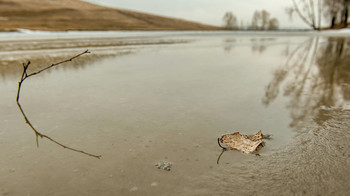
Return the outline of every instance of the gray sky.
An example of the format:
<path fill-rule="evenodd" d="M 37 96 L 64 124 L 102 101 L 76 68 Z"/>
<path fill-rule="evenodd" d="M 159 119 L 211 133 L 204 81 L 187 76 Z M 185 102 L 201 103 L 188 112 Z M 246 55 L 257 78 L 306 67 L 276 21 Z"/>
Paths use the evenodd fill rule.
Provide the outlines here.
<path fill-rule="evenodd" d="M 293 5 L 291 0 L 85 0 L 87 1 L 107 6 L 145 12 L 160 15 L 180 18 L 192 21 L 219 26 L 223 25 L 222 18 L 226 11 L 231 11 L 235 14 L 239 21 L 243 21 L 245 25 L 250 21 L 255 10 L 260 10 L 264 9 L 270 12 L 271 17 L 276 17 L 280 23 L 280 27 L 288 28 L 289 27 L 297 27 L 306 28 L 307 26 L 299 19 L 295 16 L 292 21 L 289 18 L 285 11 L 285 7 Z"/>

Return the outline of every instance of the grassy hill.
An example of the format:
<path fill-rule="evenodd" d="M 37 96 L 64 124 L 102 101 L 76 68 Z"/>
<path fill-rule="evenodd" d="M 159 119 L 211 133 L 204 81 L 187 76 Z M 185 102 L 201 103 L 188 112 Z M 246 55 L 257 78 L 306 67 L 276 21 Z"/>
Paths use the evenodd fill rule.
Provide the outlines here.
<path fill-rule="evenodd" d="M 24 29 L 56 31 L 75 30 L 215 30 L 220 28 L 211 26 L 174 18 L 164 17 L 121 9 L 117 9 L 105 7 L 78 0 L 0 0 L 0 31 L 13 31 L 20 28 Z"/>

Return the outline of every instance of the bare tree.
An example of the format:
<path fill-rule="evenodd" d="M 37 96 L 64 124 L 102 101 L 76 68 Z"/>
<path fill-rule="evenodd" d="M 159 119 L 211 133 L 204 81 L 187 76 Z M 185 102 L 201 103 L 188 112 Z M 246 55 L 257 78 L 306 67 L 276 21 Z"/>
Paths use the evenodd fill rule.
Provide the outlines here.
<path fill-rule="evenodd" d="M 262 22 L 261 27 L 262 30 L 266 30 L 268 26 L 270 17 L 270 13 L 265 10 L 262 10 L 261 13 L 261 24 Z"/>
<path fill-rule="evenodd" d="M 262 16 L 261 18 L 261 14 L 260 12 L 256 10 L 253 15 L 251 27 L 252 27 L 252 29 L 258 30 L 262 24 L 261 20 Z"/>
<path fill-rule="evenodd" d="M 286 9 L 287 14 L 292 18 L 294 13 L 298 13 L 297 14 L 303 21 L 306 24 L 315 30 L 319 30 L 321 29 L 322 17 L 322 12 L 323 8 L 322 1 L 320 0 L 292 0 L 293 4 L 293 6 Z"/>
<path fill-rule="evenodd" d="M 231 12 L 226 12 L 223 18 L 224 24 L 225 27 L 227 28 L 234 29 L 238 28 L 238 21 L 236 16 Z"/>
<path fill-rule="evenodd" d="M 278 29 L 279 23 L 277 19 L 275 18 L 270 19 L 270 14 L 269 12 L 265 10 L 261 10 L 261 11 L 256 10 L 253 15 L 251 26 L 251 29 L 258 30 L 274 30 Z"/>
<path fill-rule="evenodd" d="M 325 17 L 330 19 L 330 28 L 334 28 L 337 25 L 343 24 L 343 27 L 347 27 L 348 13 L 349 6 L 350 2 L 350 0 L 324 0 L 323 7 L 324 5 L 324 13 L 323 13 Z"/>
<path fill-rule="evenodd" d="M 277 30 L 279 26 L 279 23 L 277 19 L 275 18 L 273 18 L 269 20 L 268 26 L 268 30 Z"/>
<path fill-rule="evenodd" d="M 342 17 L 339 17 L 341 9 L 342 11 L 343 9 L 343 0 L 325 0 L 324 2 L 324 6 L 325 10 L 324 11 L 324 15 L 326 18 L 330 17 L 330 21 L 331 23 L 330 28 L 334 28 L 337 22 L 340 22 L 341 18 Z"/>
<path fill-rule="evenodd" d="M 343 18 L 342 22 L 344 25 L 344 27 L 347 27 L 348 23 L 348 16 L 349 12 L 350 0 L 344 0 L 344 5 Z"/>

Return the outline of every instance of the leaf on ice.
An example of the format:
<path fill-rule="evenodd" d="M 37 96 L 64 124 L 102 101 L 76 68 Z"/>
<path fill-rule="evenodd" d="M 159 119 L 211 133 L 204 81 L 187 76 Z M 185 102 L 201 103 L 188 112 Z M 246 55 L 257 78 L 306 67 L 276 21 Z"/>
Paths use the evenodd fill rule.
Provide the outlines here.
<path fill-rule="evenodd" d="M 258 132 L 258 133 L 252 136 L 242 135 L 238 132 L 236 132 L 232 134 L 228 134 L 224 135 L 220 138 L 218 138 L 218 145 L 224 149 L 235 149 L 240 151 L 244 153 L 252 153 L 259 150 L 260 148 L 264 146 L 264 142 L 262 141 L 263 137 L 263 135 L 261 131 Z M 224 143 L 224 146 L 220 145 Z"/>

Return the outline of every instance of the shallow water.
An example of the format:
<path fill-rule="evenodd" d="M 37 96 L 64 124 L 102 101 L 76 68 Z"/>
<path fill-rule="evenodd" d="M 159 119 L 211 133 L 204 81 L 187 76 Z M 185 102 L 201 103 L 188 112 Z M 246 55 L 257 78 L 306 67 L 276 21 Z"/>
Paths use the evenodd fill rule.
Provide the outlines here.
<path fill-rule="evenodd" d="M 271 165 L 275 164 L 277 168 L 290 167 L 292 171 L 301 169 L 288 166 L 288 158 L 281 156 L 282 152 L 296 152 L 298 138 L 311 131 L 324 127 L 324 123 L 337 120 L 339 116 L 348 116 L 350 94 L 349 39 L 343 37 L 291 36 L 281 36 L 265 34 L 256 35 L 204 34 L 175 34 L 144 36 L 130 39 L 110 36 L 106 38 L 90 38 L 92 57 L 80 62 L 79 66 L 66 64 L 28 79 L 23 85 L 20 101 L 25 112 L 34 126 L 41 132 L 68 146 L 103 156 L 101 160 L 64 149 L 45 139 L 39 139 L 40 148 L 36 148 L 35 135 L 26 124 L 15 102 L 18 80 L 21 74 L 21 65 L 9 65 L 1 70 L 0 123 L 0 195 L 189 195 L 256 194 L 261 187 L 294 182 L 287 179 L 275 182 L 275 177 L 283 174 L 283 169 L 271 172 Z M 235 151 L 225 152 L 217 166 L 217 158 L 221 151 L 216 139 L 223 134 L 238 131 L 245 134 L 253 134 L 260 130 L 273 135 L 273 139 L 266 141 L 266 146 L 259 152 L 260 156 L 248 155 Z M 64 59 L 85 50 L 77 40 L 65 39 L 70 45 L 62 49 L 56 44 L 63 40 L 49 41 L 36 42 L 37 49 L 31 50 L 34 62 L 50 65 L 52 60 Z M 162 160 L 173 163 L 171 171 L 158 170 L 154 165 Z M 16 54 L 27 51 L 28 47 L 5 51 L 7 59 L 16 58 Z M 294 183 L 284 194 L 303 194 L 300 184 Z M 266 178 L 265 184 L 257 183 L 253 176 L 257 170 L 260 176 L 268 173 L 274 177 Z M 324 154 L 317 154 L 327 161 L 335 150 L 330 142 Z M 342 118 L 338 131 L 345 133 L 349 131 L 346 118 Z M 127 44 L 95 46 L 100 41 L 119 43 L 120 39 Z M 301 176 L 296 182 L 313 181 L 314 175 Z M 345 154 L 341 167 L 349 165 L 349 154 Z M 328 177 L 343 179 L 348 173 L 346 169 L 343 173 Z M 239 185 L 252 184 L 247 191 L 238 190 Z M 302 162 L 310 158 L 299 157 L 297 153 L 290 154 Z M 339 186 L 338 193 L 346 193 L 346 187 Z M 45 47 L 45 57 L 36 51 Z M 276 194 L 283 192 L 283 187 L 277 186 Z M 84 48 L 89 39 L 84 37 Z M 33 65 L 33 71 L 42 67 Z M 235 182 L 226 178 L 240 180 Z M 317 194 L 317 189 L 310 193 Z M 11 41 L 5 42 L 12 46 Z"/>

